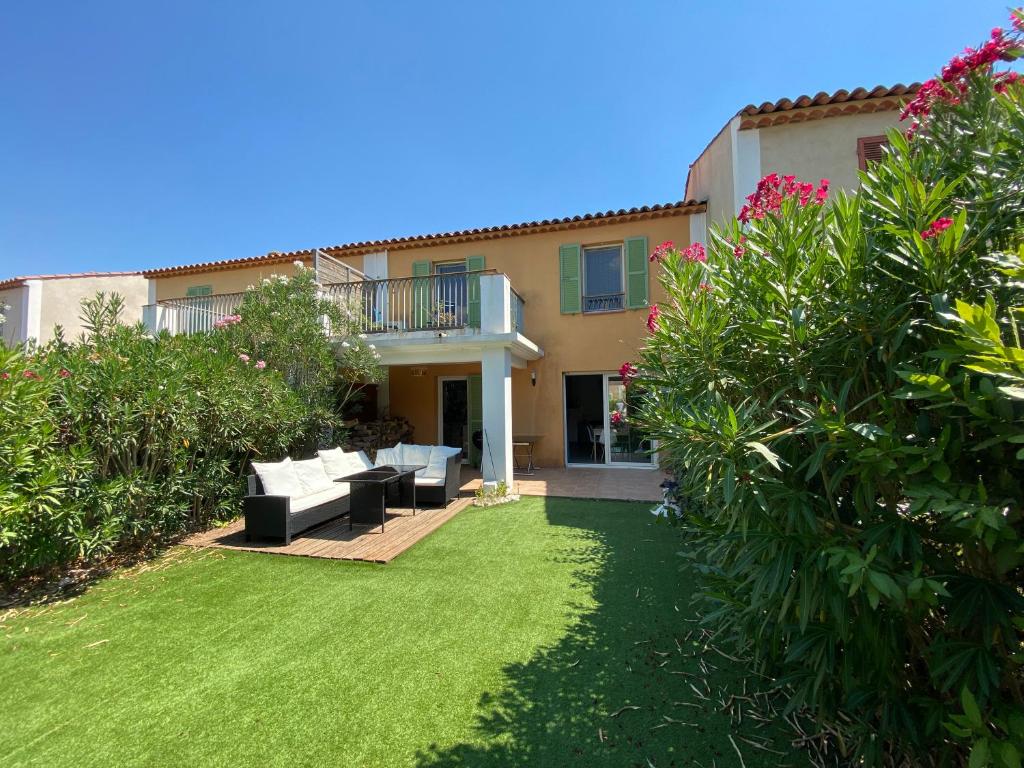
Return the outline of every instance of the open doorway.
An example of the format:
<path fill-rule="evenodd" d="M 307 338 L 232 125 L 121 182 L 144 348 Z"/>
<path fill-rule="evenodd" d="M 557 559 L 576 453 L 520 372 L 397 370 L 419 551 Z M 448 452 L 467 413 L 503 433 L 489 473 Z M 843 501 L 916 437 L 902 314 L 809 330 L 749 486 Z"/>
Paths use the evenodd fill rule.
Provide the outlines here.
<path fill-rule="evenodd" d="M 620 376 L 609 373 L 565 374 L 565 412 L 566 464 L 581 466 L 620 466 L 651 467 L 655 461 L 653 444 L 643 431 L 631 423 L 630 416 L 636 394 L 624 385 Z"/>
<path fill-rule="evenodd" d="M 468 379 L 464 377 L 439 377 L 439 419 L 438 432 L 441 445 L 462 449 L 464 461 L 470 456 L 469 443 L 469 420 Z"/>

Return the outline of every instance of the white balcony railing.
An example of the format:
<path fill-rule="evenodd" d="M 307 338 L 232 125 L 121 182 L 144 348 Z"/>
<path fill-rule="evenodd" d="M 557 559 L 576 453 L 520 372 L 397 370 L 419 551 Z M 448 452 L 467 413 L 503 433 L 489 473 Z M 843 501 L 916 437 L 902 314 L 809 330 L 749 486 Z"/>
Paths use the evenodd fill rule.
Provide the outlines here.
<path fill-rule="evenodd" d="M 235 313 L 244 298 L 244 293 L 231 293 L 170 299 L 143 307 L 143 318 L 147 327 L 154 333 L 166 331 L 172 334 L 189 334 L 213 330 L 219 321 Z"/>
<path fill-rule="evenodd" d="M 324 285 L 323 294 L 337 303 L 343 312 L 352 313 L 362 333 L 380 333 L 477 328 L 487 332 L 524 331 L 524 300 L 510 285 L 507 277 L 492 270 L 377 280 L 364 280 Z M 236 313 L 244 297 L 244 292 L 168 299 L 144 307 L 143 320 L 152 332 L 166 331 L 172 334 L 190 334 L 214 330 L 220 321 Z"/>

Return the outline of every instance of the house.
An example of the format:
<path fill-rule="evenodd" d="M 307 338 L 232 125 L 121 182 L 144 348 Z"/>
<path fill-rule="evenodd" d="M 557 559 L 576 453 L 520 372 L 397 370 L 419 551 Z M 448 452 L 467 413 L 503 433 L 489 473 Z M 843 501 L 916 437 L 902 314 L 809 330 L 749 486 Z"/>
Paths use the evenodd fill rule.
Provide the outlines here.
<path fill-rule="evenodd" d="M 126 322 L 138 322 L 142 320 L 142 309 L 148 297 L 148 282 L 141 272 L 87 272 L 89 273 L 21 276 L 0 280 L 0 309 L 6 320 L 0 327 L 3 340 L 10 347 L 31 340 L 43 344 L 53 340 L 57 326 L 62 327 L 65 339 L 74 339 L 84 331 L 80 317 L 82 300 L 93 297 L 100 292 L 120 294 L 125 303 L 122 320 Z"/>
<path fill-rule="evenodd" d="M 542 467 L 593 466 L 653 467 L 655 447 L 628 422 L 629 397 L 617 370 L 635 355 L 645 336 L 648 307 L 662 296 L 649 262 L 650 250 L 667 239 L 683 248 L 691 242 L 691 228 L 703 229 L 705 205 L 699 202 L 680 202 L 487 228 L 358 243 L 147 271 L 152 301 L 146 313 L 152 328 L 183 332 L 205 329 L 237 306 L 246 287 L 274 274 L 291 274 L 295 260 L 315 270 L 326 293 L 358 312 L 388 371 L 387 384 L 377 392 L 378 408 L 411 420 L 417 443 L 461 446 L 489 479 L 512 481 L 513 441 L 533 449 L 534 461 Z"/>
<path fill-rule="evenodd" d="M 856 189 L 859 173 L 871 160 L 880 158 L 887 130 L 899 126 L 899 114 L 903 103 L 920 89 L 919 82 L 910 85 L 878 86 L 873 89 L 858 88 L 776 101 L 746 106 L 727 122 L 690 166 L 684 197 L 708 202 L 708 223 L 721 223 L 735 218 L 760 179 L 769 173 L 792 174 L 803 180 L 816 183 L 824 177 L 830 180 L 832 189 Z"/>

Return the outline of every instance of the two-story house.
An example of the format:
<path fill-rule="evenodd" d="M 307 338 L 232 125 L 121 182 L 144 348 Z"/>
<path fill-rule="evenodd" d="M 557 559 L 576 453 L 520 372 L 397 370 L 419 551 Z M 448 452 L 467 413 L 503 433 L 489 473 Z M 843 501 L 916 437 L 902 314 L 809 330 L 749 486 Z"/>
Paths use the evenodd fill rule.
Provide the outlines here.
<path fill-rule="evenodd" d="M 703 203 L 677 203 L 457 232 L 391 239 L 149 271 L 152 303 L 148 320 L 154 328 L 181 331 L 208 329 L 216 317 L 231 313 L 247 286 L 273 274 L 290 274 L 297 260 L 316 271 L 326 293 L 358 312 L 388 371 L 387 383 L 378 394 L 378 408 L 410 419 L 418 442 L 462 447 L 488 479 L 512 481 L 514 441 L 533 448 L 535 463 L 544 466 L 654 466 L 653 446 L 628 420 L 629 398 L 617 370 L 642 344 L 648 307 L 659 299 L 660 290 L 648 259 L 655 245 L 670 239 L 683 248 L 691 242 L 691 226 L 703 226 Z"/>

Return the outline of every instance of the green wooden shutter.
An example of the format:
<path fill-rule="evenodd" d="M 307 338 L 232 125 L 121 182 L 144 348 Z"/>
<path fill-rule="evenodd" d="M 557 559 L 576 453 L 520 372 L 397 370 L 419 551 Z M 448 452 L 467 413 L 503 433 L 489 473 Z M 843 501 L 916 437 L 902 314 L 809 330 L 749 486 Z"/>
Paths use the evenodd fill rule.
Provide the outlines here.
<path fill-rule="evenodd" d="M 430 279 L 417 279 L 418 278 L 428 278 L 431 274 L 431 261 L 413 261 L 412 266 L 413 279 L 412 284 L 413 301 L 412 322 L 412 330 L 425 328 L 429 322 L 431 305 L 430 296 Z"/>
<path fill-rule="evenodd" d="M 580 244 L 572 244 L 559 246 L 560 290 L 560 307 L 562 313 L 580 313 L 582 301 L 581 295 L 580 264 L 581 248 Z"/>
<path fill-rule="evenodd" d="M 467 278 L 467 310 L 468 322 L 471 327 L 479 328 L 481 323 L 480 274 L 469 274 Z M 471 273 L 482 272 L 485 268 L 485 257 L 480 255 L 466 257 L 466 271 Z"/>
<path fill-rule="evenodd" d="M 638 308 L 645 307 L 649 304 L 648 287 L 648 263 L 647 240 L 645 236 L 625 239 L 626 281 L 626 308 Z"/>
<path fill-rule="evenodd" d="M 483 428 L 482 385 L 482 377 L 479 373 L 467 376 L 469 436 L 470 453 L 469 458 L 472 465 L 478 468 L 481 463 L 482 452 L 475 445 L 473 437 L 478 431 L 482 434 Z"/>

